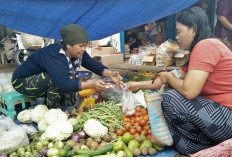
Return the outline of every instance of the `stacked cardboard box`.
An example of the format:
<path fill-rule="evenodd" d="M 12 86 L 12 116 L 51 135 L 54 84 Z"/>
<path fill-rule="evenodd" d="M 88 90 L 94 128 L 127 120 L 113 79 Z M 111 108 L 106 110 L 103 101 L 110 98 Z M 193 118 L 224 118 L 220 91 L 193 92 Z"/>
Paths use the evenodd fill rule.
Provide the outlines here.
<path fill-rule="evenodd" d="M 112 47 L 101 47 L 97 48 L 93 48 L 91 51 L 91 57 L 95 58 L 97 60 L 103 64 L 103 65 L 107 66 L 117 64 L 123 63 L 123 54 L 120 52 L 114 52 L 114 48 Z"/>

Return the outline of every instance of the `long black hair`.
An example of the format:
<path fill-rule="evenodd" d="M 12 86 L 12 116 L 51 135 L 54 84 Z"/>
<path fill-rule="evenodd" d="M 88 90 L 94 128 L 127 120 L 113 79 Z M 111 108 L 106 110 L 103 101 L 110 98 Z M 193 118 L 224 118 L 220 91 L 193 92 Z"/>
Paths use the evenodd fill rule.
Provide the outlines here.
<path fill-rule="evenodd" d="M 209 22 L 208 17 L 203 9 L 199 7 L 194 7 L 187 9 L 181 12 L 177 18 L 177 22 L 178 22 L 184 25 L 190 27 L 188 28 L 192 27 L 195 29 L 195 33 L 196 33 L 192 43 L 190 47 L 190 53 L 191 53 L 196 44 L 200 41 L 204 39 L 211 38 L 215 37 L 214 36 L 211 31 Z M 188 61 L 187 64 L 188 66 Z"/>

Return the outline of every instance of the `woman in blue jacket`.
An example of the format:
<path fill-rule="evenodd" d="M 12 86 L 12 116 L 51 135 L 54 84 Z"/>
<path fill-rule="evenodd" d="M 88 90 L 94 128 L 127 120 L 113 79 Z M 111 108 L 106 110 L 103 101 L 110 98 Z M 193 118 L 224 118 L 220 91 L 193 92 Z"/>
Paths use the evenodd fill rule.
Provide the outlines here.
<path fill-rule="evenodd" d="M 86 32 L 84 28 L 78 25 L 74 24 L 69 25 L 65 26 L 60 30 L 60 34 L 62 38 L 62 42 L 53 44 L 38 50 L 28 57 L 28 59 L 21 65 L 17 68 L 13 74 L 12 85 L 17 92 L 27 95 L 31 97 L 46 97 L 46 104 L 49 108 L 56 107 L 60 107 L 62 102 L 61 101 L 65 92 L 78 92 L 78 91 L 91 88 L 97 91 L 102 91 L 106 88 L 104 82 L 100 80 L 96 81 L 87 82 L 83 82 L 78 79 L 78 73 L 81 65 L 82 66 L 98 75 L 108 77 L 118 84 L 122 79 L 118 72 L 113 72 L 103 65 L 91 58 L 86 51 L 86 46 L 88 42 L 88 37 Z"/>

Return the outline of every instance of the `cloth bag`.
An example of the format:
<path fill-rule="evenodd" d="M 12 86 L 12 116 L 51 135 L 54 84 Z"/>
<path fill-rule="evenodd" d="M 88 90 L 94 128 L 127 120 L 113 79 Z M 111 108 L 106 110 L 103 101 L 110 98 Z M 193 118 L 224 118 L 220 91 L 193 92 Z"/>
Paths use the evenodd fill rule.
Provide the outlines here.
<path fill-rule="evenodd" d="M 150 122 L 152 133 L 151 142 L 157 145 L 158 146 L 172 146 L 173 144 L 173 140 L 167 125 L 165 120 L 161 106 L 162 96 L 163 95 L 159 93 L 161 92 L 155 92 L 145 95 L 145 99 L 147 104 L 147 108 Z"/>

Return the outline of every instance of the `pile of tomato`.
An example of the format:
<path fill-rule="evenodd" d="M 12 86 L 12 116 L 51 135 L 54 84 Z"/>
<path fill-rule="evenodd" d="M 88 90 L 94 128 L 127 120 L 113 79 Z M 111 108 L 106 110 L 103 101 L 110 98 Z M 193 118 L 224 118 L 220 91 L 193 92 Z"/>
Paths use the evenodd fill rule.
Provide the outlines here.
<path fill-rule="evenodd" d="M 149 141 L 151 138 L 152 132 L 151 130 L 149 118 L 147 110 L 144 108 L 136 107 L 135 112 L 134 114 L 130 115 L 123 115 L 122 120 L 123 118 L 124 126 L 124 130 L 122 129 L 116 129 L 116 133 L 118 136 L 122 136 L 124 133 L 128 132 L 135 137 L 139 135 L 144 134 Z"/>

